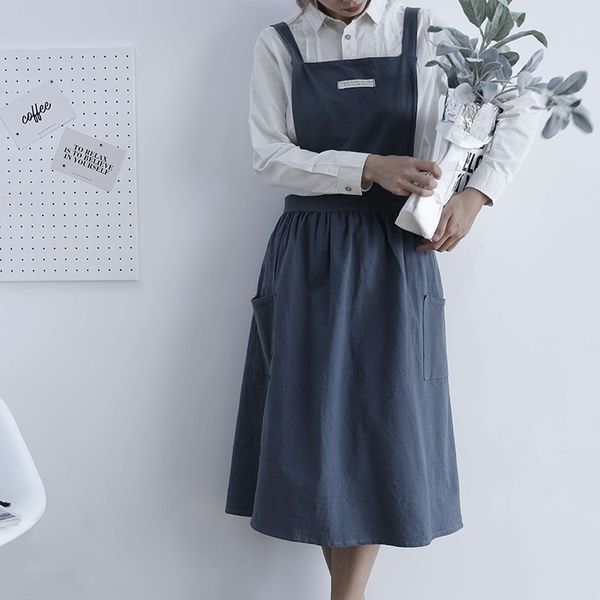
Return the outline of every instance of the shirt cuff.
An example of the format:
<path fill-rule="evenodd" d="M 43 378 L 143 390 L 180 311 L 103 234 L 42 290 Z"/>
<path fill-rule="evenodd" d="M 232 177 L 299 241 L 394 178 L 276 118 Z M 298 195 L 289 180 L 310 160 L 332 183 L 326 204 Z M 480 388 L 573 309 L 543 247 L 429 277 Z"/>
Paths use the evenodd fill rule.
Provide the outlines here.
<path fill-rule="evenodd" d="M 483 205 L 493 206 L 498 199 L 502 196 L 509 183 L 504 175 L 500 174 L 484 163 L 481 163 L 475 170 L 468 181 L 466 187 L 476 188 L 491 199 Z"/>
<path fill-rule="evenodd" d="M 372 181 L 366 186 L 368 187 L 362 187 L 361 185 L 361 190 L 364 192 L 369 191 L 371 188 L 373 183 Z"/>
<path fill-rule="evenodd" d="M 337 185 L 337 192 L 342 194 L 359 195 L 371 188 L 372 181 L 366 189 L 362 188 L 362 180 L 364 164 L 370 153 L 355 152 L 349 151 L 341 153 L 338 172 Z"/>

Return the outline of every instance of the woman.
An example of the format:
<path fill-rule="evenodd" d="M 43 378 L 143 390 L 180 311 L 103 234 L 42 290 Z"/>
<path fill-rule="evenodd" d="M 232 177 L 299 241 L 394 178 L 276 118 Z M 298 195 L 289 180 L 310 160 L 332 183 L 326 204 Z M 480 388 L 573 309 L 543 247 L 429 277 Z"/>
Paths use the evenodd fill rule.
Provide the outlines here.
<path fill-rule="evenodd" d="M 435 252 L 453 249 L 467 233 L 483 205 L 493 205 L 515 173 L 531 141 L 535 115 L 515 105 L 498 124 L 494 142 L 463 192 L 455 194 L 445 207 L 433 242 L 395 226 L 394 220 L 410 192 L 430 197 L 442 170 L 431 160 L 439 96 L 446 90 L 441 69 L 423 68 L 435 51 L 427 31 L 432 11 L 407 7 L 393 0 L 298 0 L 301 12 L 261 31 L 257 38 L 251 82 L 249 123 L 254 151 L 254 168 L 269 184 L 287 187 L 283 212 L 270 235 L 252 303 L 253 308 L 233 448 L 225 512 L 252 517 L 249 524 L 259 532 L 283 539 L 321 545 L 331 576 L 332 600 L 361 600 L 380 544 L 404 547 L 424 546 L 463 527 L 450 401 L 444 315 L 445 300 Z"/>

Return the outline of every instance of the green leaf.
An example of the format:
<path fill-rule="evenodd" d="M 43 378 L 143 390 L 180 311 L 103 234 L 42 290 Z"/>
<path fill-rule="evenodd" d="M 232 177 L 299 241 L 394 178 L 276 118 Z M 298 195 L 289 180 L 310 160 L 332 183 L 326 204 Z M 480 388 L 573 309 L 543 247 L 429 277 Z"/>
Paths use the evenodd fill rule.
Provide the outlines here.
<path fill-rule="evenodd" d="M 553 112 L 550 116 L 546 122 L 544 127 L 542 131 L 542 136 L 547 139 L 551 138 L 558 133 L 561 128 L 561 120 L 558 114 Z"/>
<path fill-rule="evenodd" d="M 587 71 L 577 71 L 565 79 L 554 91 L 555 94 L 560 95 L 566 95 L 575 93 L 582 89 L 587 80 Z"/>
<path fill-rule="evenodd" d="M 468 83 L 472 86 L 472 79 L 473 79 L 471 75 L 467 73 L 463 73 L 459 72 L 457 76 L 459 82 L 462 83 Z"/>
<path fill-rule="evenodd" d="M 511 0 L 488 0 L 486 7 L 486 13 L 488 20 L 492 20 L 497 9 L 499 4 L 508 9 Z"/>
<path fill-rule="evenodd" d="M 511 11 L 511 14 L 514 21 L 518 27 L 522 26 L 526 16 L 526 13 L 522 12 L 519 12 Z"/>
<path fill-rule="evenodd" d="M 471 68 L 467 64 L 465 58 L 459 53 L 452 53 L 447 55 L 447 59 L 448 59 L 455 69 L 456 74 L 455 78 L 458 82 L 463 77 L 471 78 L 472 72 Z"/>
<path fill-rule="evenodd" d="M 590 134 L 593 130 L 593 126 L 590 119 L 588 111 L 583 106 L 578 106 L 572 113 L 573 122 L 577 126 L 583 131 Z"/>
<path fill-rule="evenodd" d="M 441 61 L 434 60 L 430 60 L 424 65 L 427 66 L 438 66 L 442 68 L 446 73 L 447 74 L 451 71 L 452 67 L 452 66 L 448 64 Z"/>
<path fill-rule="evenodd" d="M 473 90 L 470 84 L 466 82 L 463 82 L 455 89 L 454 94 L 454 98 L 457 103 L 467 103 L 471 102 L 475 99 L 475 95 Z"/>
<path fill-rule="evenodd" d="M 523 93 L 524 89 L 531 83 L 533 78 L 533 74 L 528 71 L 521 71 L 517 76 L 517 87 L 519 94 Z"/>
<path fill-rule="evenodd" d="M 480 28 L 486 17 L 486 5 L 485 0 L 459 0 L 461 6 L 464 13 L 470 22 Z"/>
<path fill-rule="evenodd" d="M 431 26 L 427 30 L 433 33 L 437 33 L 443 31 L 447 31 L 446 42 L 455 45 L 455 46 L 464 50 L 468 50 L 470 52 L 463 52 L 464 55 L 470 56 L 475 48 L 468 36 L 463 33 L 459 30 L 451 27 Z M 474 41 L 478 41 L 476 37 Z"/>
<path fill-rule="evenodd" d="M 487 16 L 488 20 L 485 27 L 484 34 L 484 41 L 486 44 L 493 40 L 498 40 L 507 35 L 512 28 L 514 23 L 509 10 L 503 5 L 496 0 L 491 0 L 488 4 L 488 12 Z M 495 10 L 492 18 L 489 14 L 490 7 L 495 4 Z"/>
<path fill-rule="evenodd" d="M 560 76 L 558 76 L 553 78 L 548 82 L 547 87 L 550 91 L 556 88 L 564 79 L 564 77 Z"/>
<path fill-rule="evenodd" d="M 448 83 L 448 87 L 453 88 L 457 87 L 459 84 L 456 67 L 452 67 L 450 71 L 447 74 Z"/>
<path fill-rule="evenodd" d="M 497 94 L 500 86 L 498 83 L 486 81 L 481 81 L 480 86 L 482 91 L 483 101 L 487 102 L 491 101 L 493 97 Z"/>
<path fill-rule="evenodd" d="M 471 48 L 471 42 L 468 36 L 456 29 L 451 27 L 446 27 L 442 29 L 445 29 L 448 33 L 450 38 L 454 40 L 457 44 L 459 46 L 463 48 Z"/>
<path fill-rule="evenodd" d="M 512 68 L 510 64 L 503 54 L 499 54 L 498 60 L 502 65 L 502 74 L 503 78 L 507 80 L 511 78 L 512 74 Z"/>
<path fill-rule="evenodd" d="M 546 47 L 548 46 L 547 40 L 544 34 L 536 30 L 528 30 L 516 33 L 504 39 L 499 41 L 495 44 L 491 46 L 497 48 L 505 44 L 507 44 L 517 39 L 530 35 L 534 37 L 541 43 Z"/>
<path fill-rule="evenodd" d="M 520 57 L 520 56 L 517 52 L 509 51 L 508 52 L 504 52 L 502 53 L 504 56 L 508 61 L 511 66 L 513 66 L 519 61 Z"/>
<path fill-rule="evenodd" d="M 493 48 L 488 48 L 483 52 L 479 55 L 487 62 L 496 62 L 498 59 L 499 53 L 497 49 Z"/>
<path fill-rule="evenodd" d="M 486 6 L 486 17 L 490 23 L 493 19 L 498 6 L 498 1 L 496 0 L 488 0 Z"/>
<path fill-rule="evenodd" d="M 493 75 L 497 70 L 502 68 L 503 64 L 499 62 L 488 62 L 482 67 L 480 75 L 480 79 L 488 79 L 490 75 Z"/>
<path fill-rule="evenodd" d="M 436 56 L 452 54 L 453 53 L 460 53 L 460 48 L 454 45 L 447 42 L 440 42 L 436 48 Z"/>
<path fill-rule="evenodd" d="M 533 72 L 537 67 L 543 58 L 544 54 L 544 50 L 545 49 L 541 48 L 534 53 L 521 70 L 520 72 Z"/>
<path fill-rule="evenodd" d="M 542 83 L 538 83 L 536 79 L 534 79 L 527 87 L 527 89 L 530 89 L 540 94 L 545 95 L 547 90 L 546 86 L 547 85 Z"/>
<path fill-rule="evenodd" d="M 490 38 L 497 41 L 502 39 L 508 35 L 514 26 L 514 21 L 511 12 L 504 6 L 501 3 L 494 16 L 495 27 L 493 27 L 494 35 Z"/>

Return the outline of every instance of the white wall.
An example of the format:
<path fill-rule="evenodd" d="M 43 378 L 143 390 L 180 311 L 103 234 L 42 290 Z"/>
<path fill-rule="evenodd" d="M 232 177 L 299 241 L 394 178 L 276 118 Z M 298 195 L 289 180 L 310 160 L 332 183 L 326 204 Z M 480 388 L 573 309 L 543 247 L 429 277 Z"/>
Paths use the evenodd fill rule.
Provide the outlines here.
<path fill-rule="evenodd" d="M 259 29 L 296 11 L 294 0 L 209 3 L 177 0 L 87 3 L 30 1 L 3 4 L 2 47 L 136 45 L 141 279 L 130 283 L 24 283 L 0 284 L 0 395 L 13 411 L 45 483 L 48 497 L 47 513 L 33 529 L 0 550 L 0 596 L 9 600 L 147 600 L 328 598 L 328 577 L 320 548 L 271 538 L 249 528 L 249 519 L 223 513 L 236 410 L 254 291 L 267 238 L 282 208 L 284 190 L 268 187 L 252 172 L 246 112 L 253 43 Z M 590 600 L 600 597 L 600 523 L 598 362 L 600 358 L 598 302 L 597 227 L 599 216 L 597 170 L 591 155 L 597 138 L 571 127 L 552 140 L 539 139 L 507 194 L 492 208 L 484 207 L 470 233 L 454 251 L 438 254 L 445 285 L 451 385 L 465 528 L 420 550 L 382 546 L 367 589 L 367 599 L 534 600 Z M 590 110 L 599 100 L 594 38 L 599 9 L 581 0 L 558 6 L 533 0 L 514 3 L 514 10 L 527 10 L 527 23 L 545 32 L 551 42 L 540 71 L 546 78 L 586 68 L 592 74 L 583 95 Z M 431 1 L 430 6 L 463 22 L 456 2 Z M 538 47 L 524 41 L 522 50 Z"/>

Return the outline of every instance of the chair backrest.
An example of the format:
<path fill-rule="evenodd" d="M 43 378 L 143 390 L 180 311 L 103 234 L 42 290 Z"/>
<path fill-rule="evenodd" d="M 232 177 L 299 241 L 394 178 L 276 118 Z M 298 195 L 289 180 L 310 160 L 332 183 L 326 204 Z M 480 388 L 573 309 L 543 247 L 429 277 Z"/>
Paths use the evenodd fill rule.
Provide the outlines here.
<path fill-rule="evenodd" d="M 32 527 L 42 516 L 46 507 L 46 496 L 43 484 L 27 446 L 22 436 L 13 416 L 5 402 L 0 397 L 0 500 L 11 502 L 7 510 L 16 514 L 21 517 L 21 521 L 16 525 L 10 525 L 0 528 L 0 546 L 19 536 Z"/>

